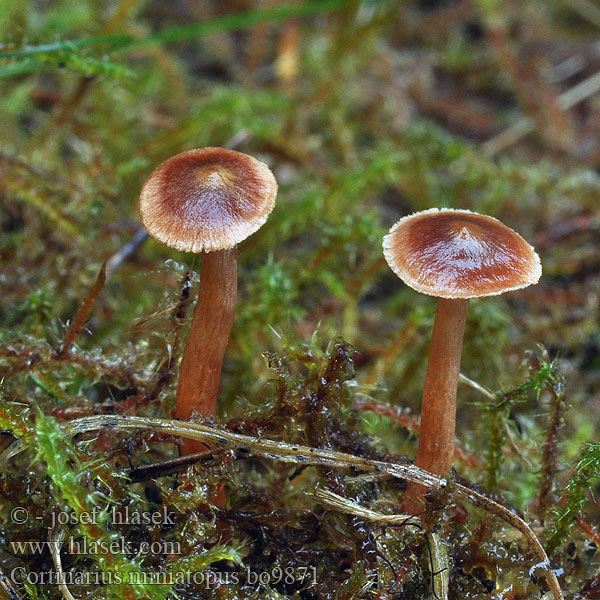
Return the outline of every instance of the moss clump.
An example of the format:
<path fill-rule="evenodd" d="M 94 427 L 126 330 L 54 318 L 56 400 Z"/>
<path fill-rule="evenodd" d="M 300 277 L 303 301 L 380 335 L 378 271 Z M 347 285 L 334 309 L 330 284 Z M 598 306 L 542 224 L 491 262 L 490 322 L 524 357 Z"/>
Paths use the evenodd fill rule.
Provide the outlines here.
<path fill-rule="evenodd" d="M 48 541 L 51 515 L 99 509 L 175 515 L 174 523 L 104 525 L 95 533 L 68 523 L 50 540 L 124 538 L 135 547 L 109 564 L 91 553 L 79 557 L 64 547 L 60 557 L 64 571 L 90 573 L 223 573 L 223 581 L 103 587 L 96 594 L 232 598 L 444 598 L 443 571 L 447 563 L 449 597 L 540 596 L 547 587 L 530 544 L 502 519 L 456 498 L 460 481 L 522 513 L 546 547 L 567 597 L 590 598 L 596 593 L 600 517 L 596 501 L 600 323 L 597 107 L 590 95 L 569 111 L 558 98 L 580 83 L 588 93 L 597 33 L 573 7 L 557 2 L 323 1 L 261 6 L 257 3 L 205 2 L 200 16 L 190 3 L 65 0 L 48 3 L 0 1 L 0 108 L 3 140 L 0 163 L 0 446 L 10 452 L 21 438 L 28 449 L 3 461 L 0 482 L 0 589 L 11 598 L 87 597 L 91 590 L 80 585 L 12 584 L 11 574 L 57 571 L 51 551 L 13 553 L 10 542 Z M 353 466 L 290 463 L 241 445 L 220 447 L 193 463 L 179 460 L 171 417 L 180 358 L 199 281 L 197 260 L 140 237 L 137 201 L 141 184 L 156 165 L 181 150 L 226 144 L 268 162 L 280 184 L 279 202 L 267 226 L 246 242 L 241 257 L 238 311 L 221 383 L 219 416 L 208 424 L 223 432 L 330 450 L 390 465 L 405 465 L 415 455 L 418 411 L 435 304 L 400 285 L 381 257 L 381 239 L 391 223 L 414 210 L 446 206 L 499 216 L 537 246 L 545 268 L 536 288 L 471 305 L 461 368 L 474 385 L 460 385 L 455 487 L 437 494 L 421 526 L 373 521 L 361 509 L 389 516 L 398 512 L 405 484 L 400 479 Z M 504 145 L 504 133 L 526 115 L 535 130 Z M 114 419 L 113 426 L 77 433 L 69 430 L 83 418 Z M 155 429 L 117 427 L 122 417 L 160 420 Z M 181 547 L 139 552 L 142 542 L 181 543 Z M 210 502 L 222 484 L 230 501 L 224 509 Z M 13 523 L 10 511 L 23 506 L 30 513 L 26 523 Z M 293 582 L 272 575 L 293 568 Z M 271 575 L 263 582 L 250 580 L 262 571 Z M 106 261 L 107 278 L 97 277 Z"/>
<path fill-rule="evenodd" d="M 245 406 L 244 415 L 220 422 L 215 431 L 251 436 L 229 448 L 217 446 L 197 457 L 174 458 L 177 448 L 169 423 L 134 433 L 122 432 L 128 421 L 107 415 L 91 437 L 76 419 L 63 430 L 55 418 L 36 412 L 35 418 L 9 402 L 1 425 L 21 437 L 31 450 L 15 455 L 4 466 L 2 515 L 7 547 L 36 551 L 13 555 L 11 561 L 32 582 L 58 567 L 48 545 L 38 542 L 62 542 L 60 565 L 71 592 L 78 596 L 86 579 L 102 583 L 106 596 L 167 597 L 175 591 L 201 598 L 252 598 L 258 589 L 272 596 L 326 598 L 333 587 L 352 594 L 366 589 L 427 596 L 432 585 L 446 591 L 450 585 L 466 597 L 516 584 L 529 594 L 539 586 L 523 575 L 538 562 L 526 543 L 509 524 L 472 510 L 470 517 L 452 495 L 452 487 L 431 496 L 428 511 L 413 524 L 398 514 L 405 482 L 333 461 L 311 461 L 309 448 L 289 462 L 283 450 L 256 451 L 262 440 L 279 440 L 286 448 L 314 447 L 393 465 L 406 460 L 390 454 L 373 424 L 356 405 L 354 349 L 339 337 L 324 346 L 317 335 L 309 345 L 282 336 L 282 353 L 265 353 L 266 362 L 274 375 L 254 404 Z M 556 549 L 565 535 L 564 519 L 579 515 L 585 483 L 597 473 L 588 459 L 568 488 L 570 517 L 565 510 L 546 526 Z M 536 390 L 552 381 L 553 365 L 540 361 L 520 390 Z M 33 531 L 29 522 L 16 531 L 11 521 L 17 509 L 41 521 Z M 565 576 L 585 576 L 587 569 L 557 555 L 553 558 L 569 568 Z M 217 489 L 224 484 L 229 498 L 226 508 L 213 505 Z M 51 597 L 59 591 L 49 582 L 37 587 Z M 81 432 L 73 445 L 65 431 Z M 16 467 L 28 475 L 17 479 L 10 475 Z"/>

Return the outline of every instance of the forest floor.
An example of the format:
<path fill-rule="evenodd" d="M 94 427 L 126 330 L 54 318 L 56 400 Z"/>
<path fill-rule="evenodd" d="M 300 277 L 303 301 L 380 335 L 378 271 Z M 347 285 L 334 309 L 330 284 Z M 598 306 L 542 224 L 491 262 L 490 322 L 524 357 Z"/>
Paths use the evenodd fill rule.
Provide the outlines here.
<path fill-rule="evenodd" d="M 320 2 L 60 0 L 51 3 L 0 1 L 0 390 L 0 598 L 82 598 L 341 599 L 558 598 L 552 580 L 573 600 L 600 598 L 600 251 L 600 9 L 590 0 L 324 0 Z M 505 295 L 470 302 L 459 383 L 455 468 L 445 489 L 434 479 L 430 505 L 417 522 L 398 517 L 418 437 L 418 418 L 436 301 L 403 285 L 383 260 L 381 239 L 399 217 L 436 206 L 468 209 L 499 218 L 536 247 L 544 273 L 538 285 Z M 198 291 L 201 260 L 144 237 L 137 208 L 140 188 L 154 167 L 177 152 L 208 146 L 227 146 L 267 162 L 280 184 L 277 205 L 265 226 L 240 246 L 237 312 L 222 374 L 218 418 L 195 414 L 196 428 L 172 421 L 180 360 Z M 218 444 L 196 460 L 179 460 L 179 441 L 187 436 Z M 114 522 L 126 513 L 163 516 L 154 523 Z M 142 579 L 150 574 L 165 576 L 162 586 Z M 59 586 L 49 575 L 62 573 L 72 578 Z M 126 542 L 123 553 L 108 547 Z"/>

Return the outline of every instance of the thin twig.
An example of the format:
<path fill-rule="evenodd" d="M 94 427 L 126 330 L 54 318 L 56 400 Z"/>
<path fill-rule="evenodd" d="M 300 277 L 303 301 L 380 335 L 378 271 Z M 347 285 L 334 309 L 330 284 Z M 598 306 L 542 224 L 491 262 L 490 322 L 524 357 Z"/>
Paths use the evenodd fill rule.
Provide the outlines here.
<path fill-rule="evenodd" d="M 352 407 L 356 410 L 360 410 L 369 411 L 384 415 L 393 420 L 407 429 L 412 432 L 418 433 L 420 428 L 419 420 L 414 417 L 403 413 L 395 407 L 372 402 L 356 401 Z M 461 462 L 472 468 L 479 466 L 481 463 L 481 459 L 466 451 L 459 446 L 455 444 L 455 457 Z"/>
<path fill-rule="evenodd" d="M 600 8 L 588 0 L 560 0 L 563 4 L 574 11 L 581 17 L 597 27 L 600 28 Z"/>
<path fill-rule="evenodd" d="M 58 585 L 65 600 L 75 600 L 74 596 L 71 593 L 65 581 L 64 573 L 60 551 L 65 535 L 65 531 L 57 524 L 49 530 L 48 537 L 48 543 L 58 579 Z"/>
<path fill-rule="evenodd" d="M 128 471 L 126 475 L 131 483 L 136 483 L 169 475 L 179 472 L 187 468 L 194 463 L 199 462 L 207 458 L 211 458 L 221 452 L 212 448 L 201 452 L 187 455 L 173 459 L 141 467 L 134 468 Z"/>
<path fill-rule="evenodd" d="M 366 520 L 398 526 L 407 526 L 412 525 L 421 530 L 423 529 L 420 521 L 417 517 L 406 514 L 386 514 L 373 511 L 328 490 L 322 489 L 316 489 L 315 496 L 319 501 L 327 506 L 344 513 L 356 516 Z M 432 589 L 434 596 L 440 600 L 447 600 L 449 588 L 449 565 L 448 554 L 437 534 L 430 532 L 423 532 L 425 536 L 432 541 L 428 544 L 431 556 Z M 439 595 L 434 591 L 439 588 Z"/>
<path fill-rule="evenodd" d="M 517 455 L 526 465 L 528 469 L 532 472 L 536 470 L 536 467 L 518 447 L 515 441 L 513 434 L 510 429 L 509 423 L 507 419 L 503 419 L 503 425 L 507 440 L 510 447 Z"/>
<path fill-rule="evenodd" d="M 103 288 L 106 280 L 106 263 L 103 263 L 100 270 L 94 285 L 86 298 L 76 313 L 67 329 L 62 343 L 54 355 L 55 359 L 63 358 L 70 353 L 72 347 L 79 337 L 84 327 L 96 299 Z"/>
<path fill-rule="evenodd" d="M 0 152 L 0 160 L 9 164 L 25 170 L 31 174 L 43 179 L 68 187 L 82 194 L 83 194 L 83 189 L 71 181 L 70 181 L 58 175 L 56 175 L 38 167 L 29 164 L 13 156 L 9 155 L 4 152 Z"/>
<path fill-rule="evenodd" d="M 483 395 L 492 400 L 496 399 L 495 398 L 493 393 L 483 386 L 475 381 L 460 373 L 459 376 L 459 382 L 463 383 L 471 387 L 479 392 Z"/>
<path fill-rule="evenodd" d="M 590 524 L 586 522 L 584 518 L 580 516 L 576 516 L 575 519 L 578 524 L 583 531 L 591 538 L 596 546 L 600 548 L 600 535 Z"/>
<path fill-rule="evenodd" d="M 0 593 L 4 596 L 3 600 L 21 600 L 19 593 L 15 589 L 11 580 L 6 574 L 0 571 Z"/>
<path fill-rule="evenodd" d="M 106 275 L 109 276 L 111 275 L 128 260 L 133 257 L 149 236 L 149 235 L 143 227 L 139 227 L 135 232 L 131 239 L 115 252 L 106 262 Z"/>
<path fill-rule="evenodd" d="M 523 117 L 511 126 L 499 134 L 493 137 L 482 145 L 483 150 L 486 155 L 492 156 L 512 145 L 535 129 L 535 121 L 529 117 Z M 558 105 L 562 110 L 567 110 L 596 93 L 600 90 L 600 71 L 566 91 L 557 98 Z"/>

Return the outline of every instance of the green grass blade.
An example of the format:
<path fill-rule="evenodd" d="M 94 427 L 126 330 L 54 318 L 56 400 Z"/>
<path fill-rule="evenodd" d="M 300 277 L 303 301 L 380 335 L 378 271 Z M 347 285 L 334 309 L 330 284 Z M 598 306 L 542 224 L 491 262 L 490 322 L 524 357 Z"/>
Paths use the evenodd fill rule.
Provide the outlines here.
<path fill-rule="evenodd" d="M 221 31 L 228 31 L 250 27 L 259 24 L 309 16 L 334 11 L 343 7 L 347 4 L 347 0 L 325 0 L 323 1 L 311 1 L 296 5 L 277 6 L 269 9 L 248 11 L 224 16 L 216 19 L 167 28 L 162 31 L 140 38 L 127 35 L 117 35 L 99 36 L 39 45 L 6 52 L 0 52 L 0 59 L 9 59 L 29 57 L 85 48 L 98 48 L 103 51 L 112 50 L 127 50 L 155 44 L 162 44 L 189 39 Z"/>

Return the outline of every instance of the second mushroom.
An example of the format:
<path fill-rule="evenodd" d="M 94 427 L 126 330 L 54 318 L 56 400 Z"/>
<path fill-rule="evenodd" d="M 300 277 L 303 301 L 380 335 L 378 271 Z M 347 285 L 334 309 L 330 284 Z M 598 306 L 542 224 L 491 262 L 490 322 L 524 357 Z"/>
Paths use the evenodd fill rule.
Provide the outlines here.
<path fill-rule="evenodd" d="M 534 249 L 518 234 L 494 218 L 465 210 L 431 209 L 407 216 L 396 223 L 384 238 L 383 245 L 385 259 L 396 275 L 416 291 L 439 298 L 435 319 L 422 401 L 419 441 L 415 465 L 436 475 L 444 477 L 448 474 L 453 461 L 456 412 L 456 401 L 462 345 L 469 299 L 496 295 L 526 287 L 537 282 L 541 275 L 541 263 Z M 424 497 L 427 491 L 423 486 L 411 483 L 405 495 L 404 509 L 413 514 L 422 510 Z"/>
<path fill-rule="evenodd" d="M 187 252 L 202 253 L 200 289 L 191 327 L 181 362 L 176 399 L 176 417 L 188 421 L 194 411 L 216 416 L 217 399 L 224 356 L 234 319 L 237 296 L 237 244 L 259 229 L 266 221 L 274 207 L 278 188 L 275 178 L 267 165 L 246 154 L 221 148 L 210 147 L 181 153 L 167 160 L 156 168 L 142 187 L 140 198 L 140 214 L 144 225 L 150 235 L 168 246 Z M 203 449 L 204 444 L 188 441 L 182 451 L 187 454 Z"/>

